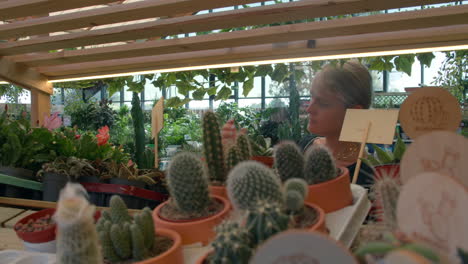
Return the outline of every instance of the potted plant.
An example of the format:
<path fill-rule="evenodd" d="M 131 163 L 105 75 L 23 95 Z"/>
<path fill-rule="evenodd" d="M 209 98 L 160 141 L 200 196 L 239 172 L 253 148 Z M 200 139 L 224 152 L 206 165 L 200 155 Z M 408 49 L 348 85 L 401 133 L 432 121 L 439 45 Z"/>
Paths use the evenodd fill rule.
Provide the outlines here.
<path fill-rule="evenodd" d="M 274 155 L 276 167 L 280 178 L 283 182 L 290 178 L 302 178 L 307 182 L 309 191 L 306 201 L 317 205 L 327 213 L 336 211 L 352 204 L 353 200 L 350 185 L 349 171 L 346 167 L 337 168 L 334 160 L 330 152 L 326 147 L 319 145 L 315 145 L 308 149 L 304 157 L 296 143 L 289 141 L 285 141 L 276 146 Z"/>
<path fill-rule="evenodd" d="M 131 217 L 126 206 L 121 197 L 113 195 L 111 199 L 109 210 L 102 213 L 102 217 L 98 222 L 96 228 L 98 232 L 100 242 L 102 246 L 104 259 L 111 263 L 120 263 L 123 261 L 130 261 L 142 264 L 175 263 L 173 264 L 183 263 L 183 256 L 181 244 L 181 236 L 174 231 L 160 228 L 156 228 L 149 208 L 145 208 L 140 212 Z"/>
<path fill-rule="evenodd" d="M 14 229 L 18 237 L 23 240 L 24 246 L 27 251 L 31 251 L 49 253 L 55 253 L 56 249 L 56 226 L 55 222 L 52 217 L 55 212 L 55 208 L 47 208 L 39 211 L 25 217 L 20 220 L 15 224 Z"/>
<path fill-rule="evenodd" d="M 271 168 L 272 168 L 274 163 L 273 154 L 273 150 L 271 147 L 271 139 L 267 140 L 261 135 L 257 135 L 255 138 L 250 141 L 252 148 L 252 155 L 251 159 L 262 163 Z"/>
<path fill-rule="evenodd" d="M 190 244 L 198 242 L 207 243 L 213 238 L 215 234 L 213 228 L 221 222 L 226 217 L 229 212 L 231 207 L 229 202 L 225 198 L 214 195 L 209 196 L 208 181 L 202 161 L 195 154 L 187 152 L 181 152 L 176 155 L 170 163 L 167 172 L 167 182 L 170 195 L 170 199 L 156 207 L 153 212 L 153 217 L 156 225 L 165 228 L 174 230 L 182 236 L 182 244 Z"/>

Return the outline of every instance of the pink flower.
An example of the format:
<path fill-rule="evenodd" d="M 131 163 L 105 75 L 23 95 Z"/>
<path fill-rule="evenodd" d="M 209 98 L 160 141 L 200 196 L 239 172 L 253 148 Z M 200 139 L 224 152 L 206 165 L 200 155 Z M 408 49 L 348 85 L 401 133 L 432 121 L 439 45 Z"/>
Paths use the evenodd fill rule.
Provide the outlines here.
<path fill-rule="evenodd" d="M 44 122 L 43 127 L 47 128 L 50 132 L 51 131 L 58 128 L 62 125 L 62 121 L 60 117 L 58 112 L 56 112 L 49 116 L 45 115 L 44 116 Z"/>
<path fill-rule="evenodd" d="M 98 143 L 99 146 L 103 145 L 107 143 L 110 137 L 109 133 L 109 129 L 108 126 L 105 126 L 98 129 L 98 134 L 96 135 Z"/>
<path fill-rule="evenodd" d="M 81 135 L 77 134 L 75 135 L 75 139 L 80 139 L 81 137 Z"/>

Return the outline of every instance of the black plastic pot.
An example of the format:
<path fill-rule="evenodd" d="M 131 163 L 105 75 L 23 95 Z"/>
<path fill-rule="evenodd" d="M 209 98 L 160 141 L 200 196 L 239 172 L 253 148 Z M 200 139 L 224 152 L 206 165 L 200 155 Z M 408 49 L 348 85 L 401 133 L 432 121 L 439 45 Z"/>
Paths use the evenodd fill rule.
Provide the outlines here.
<path fill-rule="evenodd" d="M 96 176 L 82 176 L 77 179 L 78 182 L 86 182 L 99 183 L 100 181 L 98 177 Z"/>
<path fill-rule="evenodd" d="M 60 190 L 64 188 L 68 181 L 69 181 L 67 176 L 65 175 L 53 173 L 49 173 L 45 172 L 43 176 L 43 197 L 42 197 L 44 201 L 50 201 L 55 202 L 59 199 Z"/>
<path fill-rule="evenodd" d="M 27 169 L 11 167 L 4 166 L 0 166 L 0 174 L 16 177 L 28 180 L 35 180 L 34 173 L 33 171 Z"/>

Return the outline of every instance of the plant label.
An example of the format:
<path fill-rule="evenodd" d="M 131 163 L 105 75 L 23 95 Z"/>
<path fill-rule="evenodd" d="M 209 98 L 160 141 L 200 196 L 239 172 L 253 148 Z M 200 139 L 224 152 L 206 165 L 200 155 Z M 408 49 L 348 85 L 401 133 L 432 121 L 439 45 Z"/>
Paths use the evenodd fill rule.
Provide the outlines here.
<path fill-rule="evenodd" d="M 468 188 L 468 139 L 453 132 L 441 131 L 436 131 L 419 137 L 409 146 L 405 153 L 401 162 L 401 179 L 404 183 L 414 176 L 424 172 L 436 172 L 453 177 L 457 178 Z"/>
<path fill-rule="evenodd" d="M 164 99 L 162 96 L 153 108 L 152 111 L 151 119 L 152 117 L 152 138 L 156 138 L 158 134 L 163 127 L 163 123 L 164 119 L 163 117 L 164 105 Z"/>
<path fill-rule="evenodd" d="M 380 110 L 348 109 L 346 113 L 339 141 L 358 142 L 362 143 L 366 129 L 369 128 L 367 138 L 365 142 L 379 144 L 393 144 L 395 129 L 398 117 L 398 110 Z"/>
<path fill-rule="evenodd" d="M 414 92 L 405 100 L 401 106 L 400 114 L 399 118 L 401 125 L 408 136 L 414 139 L 426 133 L 438 130 L 452 131 L 456 131 L 460 124 L 462 115 L 458 100 L 445 89 L 438 87 L 423 87 Z"/>
<path fill-rule="evenodd" d="M 349 252 L 335 241 L 319 233 L 313 232 L 294 230 L 290 230 L 274 236 L 257 249 L 255 254 L 250 261 L 251 264 L 326 264 L 330 263 L 351 264 L 357 264 L 357 262 Z"/>
<path fill-rule="evenodd" d="M 413 239 L 426 244 L 446 256 L 450 258 L 456 259 L 457 248 L 468 249 L 468 228 L 465 227 L 468 222 L 468 212 L 465 207 L 468 203 L 468 191 L 466 187 L 454 178 L 434 172 L 427 172 L 418 175 L 412 178 L 403 186 L 398 200 L 397 211 L 397 220 L 400 230 Z"/>

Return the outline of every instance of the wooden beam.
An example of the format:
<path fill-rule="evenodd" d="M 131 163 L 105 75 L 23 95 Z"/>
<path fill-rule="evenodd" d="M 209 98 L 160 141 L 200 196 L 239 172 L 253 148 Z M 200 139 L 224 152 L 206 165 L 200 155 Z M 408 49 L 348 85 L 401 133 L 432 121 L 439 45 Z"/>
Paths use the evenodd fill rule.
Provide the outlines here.
<path fill-rule="evenodd" d="M 192 14 L 199 11 L 213 8 L 217 8 L 239 4 L 245 4 L 259 2 L 258 0 L 251 0 L 209 1 L 177 0 L 163 0 L 161 1 L 142 1 L 133 3 L 116 5 L 108 7 L 88 10 L 67 14 L 53 16 L 45 18 L 31 19 L 26 20 L 3 25 L 0 26 L 0 35 L 4 39 L 49 33 L 74 29 L 91 27 L 108 24 L 158 17 L 169 17 L 184 13 Z M 428 2 L 426 1 L 418 0 L 421 2 Z M 444 1 L 434 1 L 437 2 L 446 2 Z"/>
<path fill-rule="evenodd" d="M 7 58 L 0 58 L 0 79 L 3 79 L 9 82 L 23 87 L 27 89 L 34 90 L 38 90 L 48 94 L 52 94 L 53 90 L 52 85 L 45 76 L 21 63 L 16 63 L 12 61 Z"/>
<path fill-rule="evenodd" d="M 365 12 L 371 10 L 378 10 L 402 6 L 412 5 L 416 2 L 421 4 L 426 1 L 404 0 L 396 0 L 392 1 L 382 0 L 369 1 L 365 0 L 340 0 L 332 2 L 325 0 L 308 0 L 263 7 L 251 8 L 217 13 L 161 20 L 150 22 L 83 32 L 12 42 L 0 44 L 0 54 L 7 55 L 53 50 L 99 44 L 149 38 L 156 36 L 164 36 L 185 33 L 196 32 L 249 25 L 266 24 L 281 21 L 288 21 L 300 19 L 342 14 L 348 14 L 352 12 Z"/>
<path fill-rule="evenodd" d="M 90 61 L 107 60 L 118 58 L 125 58 L 183 52 L 251 45 L 284 42 L 338 36 L 392 31 L 461 24 L 467 23 L 468 6 L 460 6 L 398 13 L 386 14 L 364 17 L 357 17 L 316 22 L 287 25 L 232 32 L 214 34 L 178 39 L 159 40 L 100 48 L 59 52 L 55 53 L 15 58 L 15 60 L 34 66 L 39 65 L 55 65 L 86 62 Z M 6 52 L 2 47 L 0 43 L 0 52 Z"/>
<path fill-rule="evenodd" d="M 44 117 L 50 115 L 51 105 L 50 99 L 50 94 L 34 89 L 32 89 L 31 92 L 31 125 L 34 126 L 41 127 L 44 123 Z"/>
<path fill-rule="evenodd" d="M 59 11 L 89 6 L 105 4 L 117 1 L 115 0 L 8 0 L 5 2 L 0 2 L 0 20 L 3 20 L 31 16 L 47 14 L 51 12 Z"/>
<path fill-rule="evenodd" d="M 407 30 L 395 32 L 364 34 L 351 36 L 337 37 L 318 39 L 314 41 L 297 41 L 285 43 L 279 43 L 220 49 L 197 52 L 187 52 L 183 53 L 114 60 L 99 62 L 74 64 L 39 68 L 41 72 L 48 75 L 50 79 L 55 80 L 67 78 L 75 78 L 109 74 L 176 68 L 192 66 L 209 65 L 224 63 L 304 57 L 343 54 L 359 52 L 393 50 L 412 48 L 446 46 L 451 43 L 455 45 L 468 44 L 467 25 L 461 26 L 451 26 L 413 30 Z"/>

